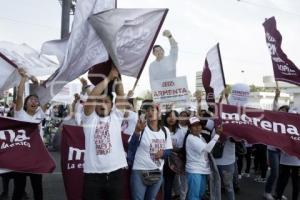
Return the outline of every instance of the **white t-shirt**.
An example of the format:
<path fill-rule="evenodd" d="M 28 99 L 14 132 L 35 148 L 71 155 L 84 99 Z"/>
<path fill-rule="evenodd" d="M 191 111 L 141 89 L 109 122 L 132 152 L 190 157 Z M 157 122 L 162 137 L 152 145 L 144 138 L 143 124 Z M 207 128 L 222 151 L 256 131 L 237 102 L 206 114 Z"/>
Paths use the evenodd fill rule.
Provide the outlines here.
<path fill-rule="evenodd" d="M 183 132 L 185 131 L 181 128 L 179 128 L 177 129 L 175 134 L 171 133 L 171 135 L 172 143 L 173 147 L 180 148 L 184 147 L 183 146 L 184 139 L 186 132 Z"/>
<path fill-rule="evenodd" d="M 160 150 L 172 149 L 172 143 L 170 133 L 168 129 L 166 127 L 167 140 L 165 140 L 165 135 L 162 129 L 161 129 L 157 132 L 152 131 L 147 125 L 143 133 L 141 140 L 136 152 L 133 166 L 133 170 L 151 170 L 158 169 L 162 170 L 163 168 L 164 163 L 164 159 L 160 159 L 156 160 L 153 156 Z"/>
<path fill-rule="evenodd" d="M 223 153 L 221 158 L 215 159 L 217 165 L 230 165 L 234 163 L 236 159 L 235 152 L 235 143 L 230 141 L 230 139 L 227 139 L 224 146 Z"/>
<path fill-rule="evenodd" d="M 134 133 L 137 121 L 138 121 L 138 114 L 134 112 L 129 112 L 128 117 L 123 119 L 122 126 L 122 132 L 127 135 L 132 135 Z"/>
<path fill-rule="evenodd" d="M 164 57 L 162 60 L 158 61 L 156 61 L 156 60 L 151 63 L 149 67 L 149 77 L 151 88 L 153 80 L 158 80 L 171 79 L 176 77 L 176 64 L 178 56 L 178 47 L 176 42 L 173 43 L 173 42 L 172 41 L 169 55 Z"/>
<path fill-rule="evenodd" d="M 191 134 L 189 134 L 186 141 L 186 172 L 190 173 L 205 174 L 210 174 L 211 172 L 209 162 L 208 154 L 213 148 L 219 137 L 219 135 L 215 135 L 209 143 L 207 144 L 205 140 L 201 135 L 198 137 Z"/>
<path fill-rule="evenodd" d="M 187 133 L 188 129 L 188 126 L 181 126 L 179 123 L 179 126 L 182 130 L 184 133 L 184 134 Z"/>
<path fill-rule="evenodd" d="M 280 160 L 280 164 L 291 166 L 300 166 L 300 159 L 299 159 L 295 156 L 291 156 L 283 152 L 281 152 Z"/>
<path fill-rule="evenodd" d="M 114 108 L 113 108 L 109 116 L 103 117 L 99 117 L 94 111 L 91 115 L 87 116 L 83 113 L 82 119 L 85 137 L 85 146 L 84 169 L 84 173 L 108 173 L 122 168 L 127 167 L 126 154 L 122 143 L 121 132 L 121 125 L 123 118 L 123 113 Z"/>
<path fill-rule="evenodd" d="M 19 111 L 15 111 L 14 116 L 15 114 L 15 118 L 23 121 L 36 123 L 40 123 L 39 127 L 40 129 L 40 135 L 43 140 L 43 131 L 41 122 L 46 116 L 42 109 L 39 107 L 36 111 L 36 112 L 33 116 L 29 115 L 26 111 L 22 109 Z"/>

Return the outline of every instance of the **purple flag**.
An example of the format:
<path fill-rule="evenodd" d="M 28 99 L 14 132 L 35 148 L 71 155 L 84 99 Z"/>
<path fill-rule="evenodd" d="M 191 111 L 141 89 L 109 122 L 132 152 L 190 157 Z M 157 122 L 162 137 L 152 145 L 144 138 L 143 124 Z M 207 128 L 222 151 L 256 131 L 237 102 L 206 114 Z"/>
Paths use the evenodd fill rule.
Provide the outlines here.
<path fill-rule="evenodd" d="M 83 178 L 83 167 L 84 159 L 85 143 L 85 139 L 82 127 L 76 126 L 64 125 L 62 133 L 61 154 L 61 165 L 66 194 L 68 200 L 82 200 Z"/>
<path fill-rule="evenodd" d="M 270 51 L 273 67 L 275 80 L 278 81 L 282 81 L 297 85 L 300 85 L 300 71 L 292 61 L 288 59 L 287 55 L 281 50 L 282 37 L 276 26 L 276 21 L 274 17 L 271 17 L 264 22 L 263 25 L 265 29 L 267 45 Z"/>
<path fill-rule="evenodd" d="M 25 122 L 9 118 L 0 117 L 0 168 L 23 172 L 36 173 L 48 173 L 52 172 L 55 168 L 55 164 L 52 158 L 45 147 L 40 136 L 39 124 L 33 123 Z"/>
<path fill-rule="evenodd" d="M 299 115 L 290 113 L 269 111 L 243 107 L 221 104 L 217 104 L 219 105 L 215 108 L 217 115 L 216 123 L 220 124 L 222 120 L 223 128 L 223 135 L 234 138 L 239 139 L 244 139 L 250 144 L 262 144 L 274 146 L 280 149 L 288 154 L 292 156 L 296 156 L 300 159 L 300 132 Z"/>
<path fill-rule="evenodd" d="M 64 183 L 66 194 L 68 200 L 82 200 L 83 184 L 83 180 L 84 176 L 83 169 L 85 149 L 85 138 L 83 128 L 79 126 L 64 125 L 62 130 L 61 153 L 61 165 Z M 124 173 L 126 181 L 124 184 L 124 188 L 123 193 L 122 200 L 128 200 L 132 198 L 130 198 L 129 183 L 130 177 L 129 170 L 125 170 L 127 171 Z M 123 145 L 127 147 L 128 139 L 128 135 L 122 134 Z M 160 192 L 157 197 L 157 200 L 163 199 Z"/>

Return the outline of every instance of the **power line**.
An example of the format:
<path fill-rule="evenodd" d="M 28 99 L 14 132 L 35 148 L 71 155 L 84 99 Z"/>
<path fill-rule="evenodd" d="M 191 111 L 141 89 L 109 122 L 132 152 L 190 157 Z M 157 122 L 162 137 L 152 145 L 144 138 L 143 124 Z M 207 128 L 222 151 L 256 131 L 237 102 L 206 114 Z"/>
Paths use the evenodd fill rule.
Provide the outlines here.
<path fill-rule="evenodd" d="M 245 3 L 250 5 L 264 8 L 271 9 L 283 12 L 287 14 L 296 16 L 300 16 L 300 14 L 291 12 L 289 11 L 274 7 L 272 7 L 256 3 L 248 1 L 249 0 L 237 0 L 240 2 Z"/>

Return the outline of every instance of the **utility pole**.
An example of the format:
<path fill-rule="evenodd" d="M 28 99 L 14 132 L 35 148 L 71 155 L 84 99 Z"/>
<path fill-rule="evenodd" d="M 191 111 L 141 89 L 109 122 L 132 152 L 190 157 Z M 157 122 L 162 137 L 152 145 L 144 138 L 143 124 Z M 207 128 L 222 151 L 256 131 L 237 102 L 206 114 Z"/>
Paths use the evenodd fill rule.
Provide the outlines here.
<path fill-rule="evenodd" d="M 61 38 L 63 38 L 67 36 L 68 36 L 69 32 L 70 20 L 71 4 L 71 0 L 62 0 L 62 9 L 61 26 Z"/>

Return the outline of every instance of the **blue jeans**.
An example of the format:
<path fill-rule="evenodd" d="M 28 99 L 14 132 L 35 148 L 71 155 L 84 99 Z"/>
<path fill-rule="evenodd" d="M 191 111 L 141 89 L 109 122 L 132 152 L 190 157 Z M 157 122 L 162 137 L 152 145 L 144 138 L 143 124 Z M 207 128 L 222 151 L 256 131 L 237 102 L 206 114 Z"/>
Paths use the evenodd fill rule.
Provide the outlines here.
<path fill-rule="evenodd" d="M 277 178 L 278 178 L 279 170 L 280 152 L 278 151 L 268 150 L 268 155 L 269 165 L 271 169 L 270 172 L 270 174 L 267 180 L 265 187 L 265 192 L 267 193 L 271 193 L 272 191 L 272 189 L 275 183 Z"/>
<path fill-rule="evenodd" d="M 159 182 L 150 186 L 148 186 L 144 185 L 144 184 L 141 177 L 141 170 L 132 170 L 130 182 L 132 198 L 132 200 L 155 200 L 161 186 L 163 180 L 162 176 Z"/>
<path fill-rule="evenodd" d="M 220 174 L 221 180 L 222 178 L 222 183 L 223 183 L 226 194 L 227 200 L 235 200 L 235 196 L 233 186 L 233 176 L 235 169 L 235 163 L 233 163 L 229 165 L 219 165 L 217 166 Z"/>
<path fill-rule="evenodd" d="M 192 173 L 188 173 L 187 171 L 186 175 L 188 184 L 187 200 L 201 200 L 203 195 L 204 195 L 207 183 L 207 175 Z"/>

